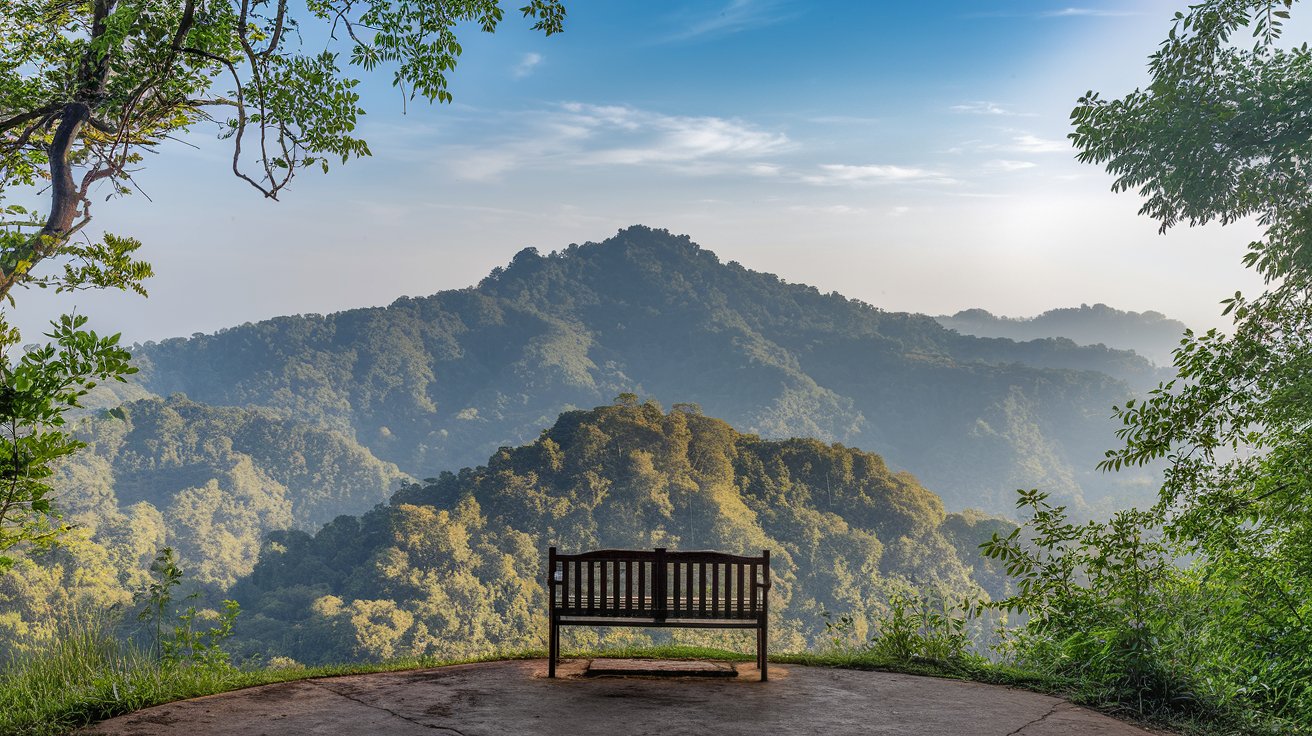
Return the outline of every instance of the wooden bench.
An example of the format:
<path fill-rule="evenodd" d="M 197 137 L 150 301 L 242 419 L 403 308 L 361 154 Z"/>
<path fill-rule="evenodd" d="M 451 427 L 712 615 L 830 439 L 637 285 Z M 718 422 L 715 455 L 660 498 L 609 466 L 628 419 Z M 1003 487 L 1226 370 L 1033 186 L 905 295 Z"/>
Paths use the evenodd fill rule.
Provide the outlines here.
<path fill-rule="evenodd" d="M 757 630 L 757 663 L 762 681 L 767 680 L 768 596 L 770 585 L 769 550 L 765 550 L 759 558 L 707 551 L 627 550 L 600 550 L 571 555 L 560 554 L 551 546 L 548 559 L 549 637 L 549 677 L 554 677 L 559 653 L 559 630 L 561 626 L 602 626 L 736 628 Z"/>

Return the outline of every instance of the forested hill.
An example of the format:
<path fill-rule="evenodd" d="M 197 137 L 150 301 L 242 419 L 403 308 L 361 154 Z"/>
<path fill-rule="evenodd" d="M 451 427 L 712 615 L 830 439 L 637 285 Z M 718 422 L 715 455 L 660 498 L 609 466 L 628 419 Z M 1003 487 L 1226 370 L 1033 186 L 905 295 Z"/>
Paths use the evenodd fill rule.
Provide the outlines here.
<path fill-rule="evenodd" d="M 659 400 L 696 402 L 742 429 L 770 437 L 807 436 L 878 450 L 896 466 L 913 470 L 952 507 L 1008 511 L 1018 487 L 1044 487 L 1078 503 L 1083 496 L 1096 503 L 1148 484 L 1141 477 L 1093 475 L 1091 468 L 1113 442 L 1109 407 L 1157 379 L 1151 364 L 1131 353 L 1052 340 L 1027 343 L 969 337 L 943 328 L 930 317 L 890 312 L 728 263 L 684 237 L 635 225 L 604 242 L 574 245 L 544 257 L 530 247 L 475 287 L 397 301 L 388 307 L 273 319 L 209 335 L 140 346 L 135 351 L 146 387 L 162 396 L 178 391 L 207 404 L 268 407 L 296 419 L 349 433 L 376 455 L 419 477 L 479 462 L 503 445 L 529 440 L 566 408 L 598 405 L 628 391 Z"/>
<path fill-rule="evenodd" d="M 60 465 L 61 509 L 116 556 L 130 553 L 145 557 L 137 562 L 143 568 L 158 546 L 173 546 L 195 582 L 223 588 L 251 570 L 264 535 L 273 530 L 290 528 L 317 529 L 341 513 L 362 511 L 387 500 L 400 483 L 411 479 L 391 463 L 383 462 L 343 434 L 282 418 L 266 410 L 212 407 L 179 397 L 133 401 L 85 426 L 81 434 L 90 442 L 87 449 Z M 158 538 L 144 534 L 146 529 L 156 529 Z"/>
<path fill-rule="evenodd" d="M 274 533 L 266 544 L 254 572 L 229 591 L 242 604 L 241 654 L 291 657 L 305 663 L 417 655 L 466 656 L 505 647 L 542 646 L 546 605 L 541 582 L 545 548 L 552 545 L 568 551 L 611 547 L 713 549 L 743 553 L 772 550 L 771 636 L 783 650 L 799 650 L 824 632 L 824 613 L 853 613 L 862 630 L 894 592 L 915 587 L 929 596 L 950 601 L 1002 589 L 1002 576 L 978 555 L 976 546 L 993 532 L 1009 533 L 1008 521 L 945 513 L 942 502 L 907 473 L 893 472 L 874 454 L 808 439 L 765 441 L 682 405 L 669 412 L 631 400 L 624 404 L 566 413 L 532 444 L 498 450 L 484 465 L 402 488 L 387 507 L 335 520 L 313 536 L 299 531 Z M 608 635 L 639 642 L 647 635 L 626 629 Z M 676 636 L 693 642 L 718 635 L 683 631 Z"/>
<path fill-rule="evenodd" d="M 1053 309 L 1031 318 L 1013 318 L 996 316 L 983 309 L 964 310 L 950 316 L 944 315 L 935 318 L 944 326 L 968 335 L 1008 338 L 1015 340 L 1031 340 L 1063 337 L 1084 345 L 1101 344 L 1120 349 L 1132 350 L 1161 366 L 1170 366 L 1172 358 L 1171 352 L 1178 344 L 1186 328 L 1185 324 L 1154 311 L 1138 312 L 1119 310 L 1104 304 L 1086 305 L 1075 308 Z"/>

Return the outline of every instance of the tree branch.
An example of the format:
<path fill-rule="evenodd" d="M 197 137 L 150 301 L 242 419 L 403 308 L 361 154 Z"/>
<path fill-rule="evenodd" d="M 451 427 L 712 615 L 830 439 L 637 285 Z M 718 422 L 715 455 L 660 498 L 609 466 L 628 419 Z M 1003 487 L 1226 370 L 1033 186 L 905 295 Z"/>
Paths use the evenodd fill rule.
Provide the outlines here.
<path fill-rule="evenodd" d="M 39 108 L 16 115 L 6 120 L 0 122 L 0 132 L 3 132 L 58 111 L 61 107 L 61 103 L 50 103 Z"/>

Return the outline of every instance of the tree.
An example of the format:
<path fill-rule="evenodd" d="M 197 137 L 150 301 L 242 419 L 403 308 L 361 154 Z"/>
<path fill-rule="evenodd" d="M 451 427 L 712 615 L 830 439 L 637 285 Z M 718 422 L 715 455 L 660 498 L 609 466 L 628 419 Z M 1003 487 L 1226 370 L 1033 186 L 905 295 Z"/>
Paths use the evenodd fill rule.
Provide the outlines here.
<path fill-rule="evenodd" d="M 54 288 L 59 291 L 109 287 L 145 293 L 141 282 L 152 274 L 148 263 L 135 259 L 139 241 L 106 233 L 98 242 L 79 236 L 91 219 L 92 194 L 129 195 L 142 154 L 202 122 L 218 122 L 220 137 L 232 141 L 231 171 L 269 199 L 276 199 L 301 170 L 370 154 L 366 141 L 353 134 L 360 109 L 357 82 L 342 66 L 371 70 L 386 65 L 393 69 L 393 84 L 413 98 L 450 102 L 447 78 L 461 52 L 456 33 L 463 23 L 494 32 L 505 12 L 500 0 L 453 0 L 441 3 L 407 0 L 308 0 L 303 6 L 283 0 L 9 0 L 0 6 L 0 297 L 14 305 L 14 287 Z M 80 330 L 84 317 L 59 323 L 51 337 L 82 360 L 71 364 L 50 357 L 13 361 L 9 354 L 22 338 L 0 312 L 0 369 L 6 401 L 0 401 L 0 423 L 11 429 L 0 440 L 0 454 L 9 457 L 0 504 L 0 551 L 32 536 L 32 527 L 52 511 L 41 478 L 48 474 L 48 462 L 77 448 L 59 429 L 62 413 L 99 380 L 120 378 L 131 371 L 116 336 L 104 339 Z M 565 12 L 561 0 L 529 0 L 519 11 L 547 35 L 562 31 Z M 303 51 L 327 38 L 326 51 Z M 18 395 L 44 406 L 37 414 Z M 37 272 L 41 264 L 56 264 L 54 271 Z M 41 452 L 30 452 L 38 437 L 44 444 Z"/>
<path fill-rule="evenodd" d="M 1281 47 L 1281 28 L 1293 1 L 1206 0 L 1177 15 L 1167 39 L 1150 59 L 1151 85 L 1112 101 L 1089 91 L 1071 114 L 1080 161 L 1102 164 L 1115 176 L 1114 190 L 1135 190 L 1146 199 L 1140 211 L 1167 228 L 1254 218 L 1265 229 L 1262 238 L 1250 244 L 1243 262 L 1266 277 L 1267 291 L 1250 299 L 1239 293 L 1222 302 L 1234 321 L 1233 334 L 1187 332 L 1173 355 L 1178 378 L 1160 386 L 1145 399 L 1115 409 L 1124 446 L 1109 452 L 1100 467 L 1111 471 L 1165 457 L 1169 464 L 1155 509 L 1139 526 L 1159 526 L 1194 562 L 1166 595 L 1178 595 L 1172 616 L 1182 617 L 1180 600 L 1202 601 L 1198 626 L 1186 632 L 1203 652 L 1195 674 L 1221 695 L 1300 723 L 1312 716 L 1312 581 L 1312 291 L 1312 177 L 1306 165 L 1312 153 L 1312 55 L 1307 46 Z M 1244 28 L 1252 28 L 1252 46 L 1231 40 Z"/>

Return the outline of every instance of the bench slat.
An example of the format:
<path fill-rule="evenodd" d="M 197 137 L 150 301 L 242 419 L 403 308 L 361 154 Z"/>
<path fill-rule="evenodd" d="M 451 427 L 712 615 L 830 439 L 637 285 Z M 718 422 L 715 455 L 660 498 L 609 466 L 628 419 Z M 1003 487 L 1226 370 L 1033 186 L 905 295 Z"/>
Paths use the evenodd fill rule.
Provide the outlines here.
<path fill-rule="evenodd" d="M 744 592 L 745 570 L 746 566 L 742 563 L 736 564 L 737 570 L 737 605 L 738 613 L 742 616 L 744 609 L 744 605 L 745 599 Z"/>
<path fill-rule="evenodd" d="M 682 612 L 680 592 L 681 579 L 682 577 L 679 566 L 677 562 L 672 562 L 669 566 L 672 573 L 673 585 L 669 608 L 672 616 L 678 617 Z"/>
<path fill-rule="evenodd" d="M 698 568 L 699 590 L 698 613 L 702 616 L 706 615 L 707 584 L 706 567 L 706 563 L 699 563 Z"/>
<path fill-rule="evenodd" d="M 757 564 L 751 564 L 751 574 L 749 588 L 749 600 L 750 608 L 753 612 L 757 610 L 757 592 L 758 570 Z"/>
<path fill-rule="evenodd" d="M 638 563 L 638 588 L 639 592 L 638 603 L 638 607 L 639 611 L 645 611 L 643 603 L 646 595 L 646 571 L 647 563 L 640 561 Z"/>
<path fill-rule="evenodd" d="M 723 565 L 713 562 L 711 576 L 711 590 L 710 613 L 713 618 L 722 612 L 726 612 L 724 608 L 723 601 L 724 592 L 722 583 L 721 572 Z"/>

